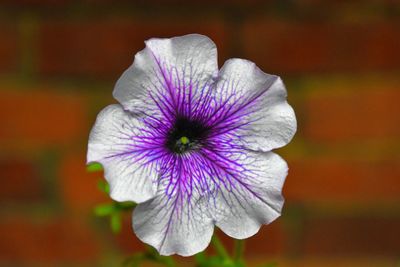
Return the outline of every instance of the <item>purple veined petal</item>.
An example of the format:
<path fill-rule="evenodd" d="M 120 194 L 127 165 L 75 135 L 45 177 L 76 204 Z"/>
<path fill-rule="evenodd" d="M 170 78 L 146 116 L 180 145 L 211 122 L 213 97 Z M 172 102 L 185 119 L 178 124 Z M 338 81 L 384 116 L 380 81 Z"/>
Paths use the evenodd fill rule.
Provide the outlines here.
<path fill-rule="evenodd" d="M 218 73 L 217 54 L 217 50 L 215 45 L 208 37 L 197 34 L 191 34 L 183 36 L 166 39 L 160 39 L 156 38 L 146 41 L 146 48 L 136 54 L 133 64 L 126 70 L 117 82 L 113 94 L 114 96 L 126 109 L 136 113 L 155 114 L 168 120 L 172 121 L 177 113 L 186 114 L 192 110 L 193 99 L 198 97 L 204 92 L 205 88 L 210 88 L 209 84 Z"/>
<path fill-rule="evenodd" d="M 268 224 L 280 215 L 284 200 L 281 194 L 282 187 L 287 174 L 286 162 L 270 150 L 288 144 L 296 130 L 296 119 L 293 111 L 286 101 L 286 90 L 280 78 L 263 72 L 252 62 L 239 59 L 228 60 L 218 74 L 216 47 L 208 37 L 194 34 L 168 39 L 151 39 L 146 42 L 146 48 L 137 54 L 133 63 L 117 82 L 112 95 L 122 104 L 108 106 L 99 114 L 89 139 L 88 162 L 99 162 L 104 166 L 106 179 L 110 182 L 111 197 L 118 201 L 132 200 L 139 203 L 133 214 L 133 228 L 137 236 L 144 242 L 153 246 L 163 255 L 175 254 L 190 256 L 205 249 L 210 242 L 215 224 L 231 237 L 242 239 L 255 234 L 262 224 Z"/>
<path fill-rule="evenodd" d="M 214 112 L 210 116 L 209 123 L 213 125 L 215 135 L 223 134 L 231 132 L 232 136 L 237 138 L 237 142 L 241 143 L 244 147 L 253 150 L 266 152 L 283 146 L 290 142 L 296 131 L 297 125 L 295 115 L 293 110 L 286 100 L 287 93 L 284 85 L 281 79 L 277 76 L 264 73 L 253 63 L 249 61 L 241 59 L 229 59 L 224 65 L 220 71 L 218 81 L 215 87 L 215 96 L 216 101 L 213 108 Z"/>
<path fill-rule="evenodd" d="M 225 233 L 233 238 L 242 239 L 247 238 L 257 233 L 260 227 L 264 224 L 269 224 L 280 216 L 284 200 L 281 192 L 288 170 L 286 162 L 280 157 L 272 152 L 254 152 L 250 151 L 238 152 L 234 156 L 215 153 L 209 151 L 207 156 L 212 162 L 216 162 L 215 167 L 216 179 L 220 180 L 220 185 L 213 198 L 209 203 L 209 209 L 217 226 Z"/>
<path fill-rule="evenodd" d="M 123 110 L 122 106 L 115 104 L 104 108 L 99 114 L 90 134 L 88 147 L 87 162 L 98 162 L 103 165 L 105 178 L 110 183 L 110 194 L 113 199 L 117 201 L 134 201 L 139 203 L 147 200 L 153 197 L 156 193 L 157 187 L 158 167 L 154 159 L 164 155 L 165 152 L 159 148 L 162 141 L 146 133 L 142 129 L 146 128 L 141 119 Z"/>
<path fill-rule="evenodd" d="M 139 239 L 157 249 L 161 255 L 167 255 L 178 254 L 182 256 L 191 256 L 205 249 L 210 242 L 213 233 L 214 225 L 203 200 L 204 194 L 207 192 L 201 189 L 202 185 L 205 181 L 201 181 L 202 172 L 196 166 L 198 165 L 194 158 L 185 157 L 185 159 L 171 155 L 170 159 L 165 162 L 163 175 L 161 176 L 158 192 L 156 197 L 144 203 L 139 204 L 134 210 L 132 223 L 134 231 Z"/>

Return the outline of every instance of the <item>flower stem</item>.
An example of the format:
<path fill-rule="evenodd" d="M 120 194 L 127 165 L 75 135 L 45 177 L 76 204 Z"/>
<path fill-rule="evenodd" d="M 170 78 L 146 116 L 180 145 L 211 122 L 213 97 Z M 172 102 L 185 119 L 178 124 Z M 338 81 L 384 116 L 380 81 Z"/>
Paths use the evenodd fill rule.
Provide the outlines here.
<path fill-rule="evenodd" d="M 225 259 L 226 260 L 230 260 L 230 257 L 226 250 L 224 246 L 216 234 L 214 234 L 211 241 L 218 255 Z"/>
<path fill-rule="evenodd" d="M 234 261 L 237 262 L 241 262 L 242 260 L 243 255 L 245 247 L 244 240 L 235 240 L 234 253 Z"/>

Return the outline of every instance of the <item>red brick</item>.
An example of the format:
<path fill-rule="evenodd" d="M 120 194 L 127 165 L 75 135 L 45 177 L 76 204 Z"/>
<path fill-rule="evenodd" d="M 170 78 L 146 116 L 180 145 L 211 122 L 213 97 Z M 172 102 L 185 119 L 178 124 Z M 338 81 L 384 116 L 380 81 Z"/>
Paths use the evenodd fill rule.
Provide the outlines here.
<path fill-rule="evenodd" d="M 358 256 L 363 255 L 379 257 L 397 257 L 400 244 L 400 230 L 399 226 L 400 222 L 400 218 L 389 218 L 359 217 L 355 218 L 330 218 L 314 219 L 310 220 L 305 223 L 303 248 L 306 255 L 337 255 Z"/>
<path fill-rule="evenodd" d="M 271 254 L 278 255 L 282 255 L 286 248 L 287 237 L 284 232 L 282 228 L 282 221 L 276 221 L 271 224 L 266 226 L 262 226 L 259 232 L 254 236 L 246 240 L 246 255 L 252 256 L 271 255 Z"/>
<path fill-rule="evenodd" d="M 311 158 L 309 159 L 289 161 L 289 174 L 284 187 L 284 194 L 288 201 L 299 202 L 309 202 L 350 203 L 354 204 L 361 203 L 396 203 L 400 194 L 400 162 L 395 160 L 391 161 L 373 161 L 351 160 L 342 160 L 334 158 Z"/>
<path fill-rule="evenodd" d="M 367 255 L 360 257 L 353 257 L 323 256 L 317 256 L 309 255 L 311 256 L 291 257 L 285 257 L 276 259 L 274 258 L 269 258 L 265 259 L 265 256 L 257 260 L 249 259 L 247 263 L 251 266 L 269 266 L 265 263 L 267 262 L 276 264 L 271 266 L 288 267 L 353 267 L 373 267 L 392 266 L 396 266 L 398 262 L 397 258 L 389 257 L 384 258 L 378 255 Z"/>
<path fill-rule="evenodd" d="M 29 88 L 29 90 L 12 90 L 12 87 L 8 87 L 0 92 L 0 120 L 2 123 L 0 130 L 0 145 L 4 147 L 20 147 L 34 145 L 50 146 L 58 144 L 69 144 L 88 132 L 88 127 L 86 120 L 84 97 L 77 94 L 56 92 L 47 87 L 36 91 L 36 88 Z"/>
<path fill-rule="evenodd" d="M 191 33 L 195 32 L 205 34 L 212 38 L 217 43 L 220 53 L 220 58 L 224 57 L 225 39 L 225 33 L 223 25 L 218 22 L 209 21 L 205 22 L 176 21 L 168 19 L 163 20 L 157 19 L 148 21 L 137 21 L 133 22 L 124 20 L 112 20 L 106 21 L 102 20 L 90 21 L 49 21 L 45 23 L 40 31 L 39 52 L 40 50 L 39 68 L 41 73 L 51 75 L 67 75 L 112 76 L 117 77 L 132 63 L 134 55 L 139 51 L 144 48 L 144 41 L 152 37 L 169 37 Z"/>
<path fill-rule="evenodd" d="M 256 19 L 244 25 L 244 48 L 246 57 L 260 65 L 265 71 L 275 73 L 293 73 L 339 71 L 358 71 L 400 69 L 400 29 L 397 25 L 383 22 L 366 24 L 325 22 L 317 23 L 292 21 L 294 23 Z"/>
<path fill-rule="evenodd" d="M 70 0 L 2 0 L 2 4 L 6 6 L 10 6 L 29 7 L 33 6 L 37 7 L 48 6 L 56 7 L 61 6 L 69 2 L 73 2 Z"/>
<path fill-rule="evenodd" d="M 278 220 L 268 225 L 262 226 L 259 232 L 255 235 L 247 239 L 245 245 L 246 251 L 245 255 L 250 257 L 266 255 L 282 255 L 286 247 L 287 238 L 282 228 L 282 222 L 280 218 Z M 224 238 L 225 242 L 229 242 L 233 243 L 233 239 L 227 236 Z"/>
<path fill-rule="evenodd" d="M 304 101 L 305 109 L 303 124 L 304 131 L 303 134 L 310 140 L 317 142 L 331 142 L 354 141 L 373 139 L 396 139 L 400 134 L 400 120 L 398 114 L 400 114 L 400 106 L 397 101 L 400 97 L 400 91 L 394 87 L 386 88 L 384 83 L 379 83 L 359 91 L 357 85 L 348 87 L 348 92 L 311 95 Z M 342 90 L 344 88 L 332 88 L 331 92 Z"/>
<path fill-rule="evenodd" d="M 0 169 L 2 173 L 3 182 L 0 197 L 0 202 L 19 202 L 23 203 L 42 200 L 45 195 L 44 186 L 40 178 L 39 171 L 30 160 L 18 158 L 14 158 L 0 158 Z"/>
<path fill-rule="evenodd" d="M 0 40 L 0 73 L 16 71 L 17 66 L 18 62 L 18 32 L 16 27 L 5 24 L 0 21 L 1 42 Z"/>
<path fill-rule="evenodd" d="M 19 218 L 15 217 L 0 220 L 0 236 L 2 237 L 0 243 L 0 257 L 3 262 L 14 262 L 9 266 L 15 266 L 21 263 L 34 262 L 43 264 L 48 263 L 52 263 L 56 266 L 70 262 L 77 263 L 90 262 L 93 264 L 94 260 L 99 258 L 99 241 L 95 234 L 82 222 L 75 221 L 67 218 L 60 218 L 50 221 L 34 221 L 24 217 Z"/>
<path fill-rule="evenodd" d="M 145 244 L 138 239 L 134 233 L 132 227 L 132 217 L 131 213 L 127 211 L 127 212 L 123 214 L 122 224 L 122 228 L 120 233 L 116 235 L 113 235 L 113 239 L 115 243 L 114 243 L 119 250 L 127 254 L 131 254 L 133 252 L 144 251 L 145 249 Z"/>
<path fill-rule="evenodd" d="M 62 160 L 59 173 L 60 179 L 60 191 L 62 195 L 64 203 L 66 204 L 69 209 L 75 212 L 81 212 L 90 213 L 93 208 L 97 205 L 106 202 L 111 202 L 111 199 L 104 193 L 98 189 L 98 182 L 103 179 L 103 172 L 86 172 L 86 157 L 84 153 L 79 153 L 77 154 L 66 154 Z"/>

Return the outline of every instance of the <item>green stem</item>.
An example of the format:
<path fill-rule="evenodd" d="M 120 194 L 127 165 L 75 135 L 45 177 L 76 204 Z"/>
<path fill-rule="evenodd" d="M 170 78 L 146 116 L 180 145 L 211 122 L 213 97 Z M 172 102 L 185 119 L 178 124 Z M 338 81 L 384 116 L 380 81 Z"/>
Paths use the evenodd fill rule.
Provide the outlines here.
<path fill-rule="evenodd" d="M 227 260 L 230 260 L 230 257 L 222 243 L 216 234 L 214 234 L 211 241 L 217 253 L 222 257 Z"/>
<path fill-rule="evenodd" d="M 244 252 L 245 247 L 244 242 L 246 241 L 242 240 L 235 240 L 234 253 L 234 261 L 237 262 L 241 262 Z"/>

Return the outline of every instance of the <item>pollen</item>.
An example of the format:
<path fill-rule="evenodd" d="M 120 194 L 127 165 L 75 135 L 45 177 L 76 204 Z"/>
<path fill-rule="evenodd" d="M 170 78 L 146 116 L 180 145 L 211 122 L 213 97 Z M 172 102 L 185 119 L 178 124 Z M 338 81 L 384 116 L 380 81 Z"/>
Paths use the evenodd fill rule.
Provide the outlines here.
<path fill-rule="evenodd" d="M 183 136 L 180 138 L 180 142 L 184 145 L 185 145 L 189 143 L 189 139 L 185 136 Z"/>

